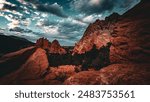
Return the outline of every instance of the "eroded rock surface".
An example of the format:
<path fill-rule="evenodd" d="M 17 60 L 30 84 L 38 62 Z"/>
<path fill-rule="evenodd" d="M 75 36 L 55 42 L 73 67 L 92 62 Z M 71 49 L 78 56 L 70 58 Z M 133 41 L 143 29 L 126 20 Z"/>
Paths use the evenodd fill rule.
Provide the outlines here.
<path fill-rule="evenodd" d="M 55 54 L 62 54 L 60 55 L 65 54 L 67 53 L 65 49 L 62 47 L 61 46 L 57 40 L 54 40 L 51 44 L 51 45 L 48 50 L 50 52 L 48 53 Z"/>
<path fill-rule="evenodd" d="M 150 21 L 148 17 L 150 14 L 148 10 L 149 8 L 150 10 L 150 4 L 143 1 L 130 10 L 122 16 L 121 15 L 121 20 L 118 21 L 114 26 L 114 30 L 112 34 L 111 41 L 112 45 L 110 49 L 110 59 L 112 63 L 133 62 L 145 62 L 149 63 L 150 61 L 150 45 L 149 41 L 150 37 Z"/>
<path fill-rule="evenodd" d="M 47 53 L 54 54 L 62 54 L 60 55 L 65 54 L 67 53 L 65 49 L 61 46 L 57 40 L 55 40 L 51 43 L 52 42 L 48 42 L 50 41 L 45 38 L 39 38 L 36 42 L 35 46 L 45 49 L 47 52 Z"/>
<path fill-rule="evenodd" d="M 130 63 L 132 64 L 114 64 L 104 68 L 99 71 L 87 71 L 78 73 L 73 76 L 72 76 L 65 81 L 64 84 L 69 85 L 96 85 L 94 84 L 99 85 L 137 85 L 148 84 L 149 86 L 150 82 L 149 78 L 150 76 L 150 70 L 149 68 L 150 64 L 134 64 Z"/>
<path fill-rule="evenodd" d="M 1 78 L 0 77 L 0 81 L 1 79 L 0 84 L 42 84 L 42 80 L 41 77 L 44 71 L 48 68 L 49 64 L 46 53 L 46 51 L 40 48 L 37 48 L 35 52 L 32 54 L 30 56 L 22 66 L 20 67 L 15 71 Z M 11 66 L 12 68 L 14 67 L 12 66 Z"/>

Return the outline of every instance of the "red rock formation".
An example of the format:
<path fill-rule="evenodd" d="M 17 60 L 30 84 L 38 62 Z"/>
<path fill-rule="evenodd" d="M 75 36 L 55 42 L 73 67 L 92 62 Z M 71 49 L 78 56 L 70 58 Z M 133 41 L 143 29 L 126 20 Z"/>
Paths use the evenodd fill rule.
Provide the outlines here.
<path fill-rule="evenodd" d="M 121 20 L 114 24 L 114 30 L 112 34 L 112 38 L 111 39 L 112 45 L 110 49 L 110 59 L 112 63 L 116 63 L 131 62 L 139 62 L 143 63 L 150 62 L 150 45 L 149 41 L 150 37 L 150 22 L 149 18 L 150 14 L 149 11 L 150 7 L 150 3 L 146 3 L 149 1 L 145 1 L 145 0 L 143 1 L 130 10 L 123 15 L 121 16 Z"/>
<path fill-rule="evenodd" d="M 65 49 L 62 47 L 61 46 L 57 40 L 55 40 L 51 43 L 52 42 L 48 42 L 50 41 L 45 38 L 41 38 L 37 40 L 35 45 L 38 47 L 42 48 L 46 50 L 50 53 L 55 54 L 66 54 L 67 53 Z"/>
<path fill-rule="evenodd" d="M 107 16 L 105 20 L 96 20 L 92 25 L 91 23 L 85 32 L 84 35 L 80 41 L 76 44 L 73 50 L 73 54 L 78 53 L 76 54 L 81 54 L 86 52 L 92 49 L 93 45 L 96 45 L 97 49 L 99 49 L 102 47 L 107 45 L 107 43 L 111 42 L 112 44 L 111 48 L 110 49 L 110 59 L 112 63 L 116 63 L 129 62 L 133 61 L 134 62 L 150 62 L 150 50 L 149 45 L 150 47 L 149 41 L 150 33 L 149 35 L 150 29 L 150 19 L 149 21 L 150 12 L 149 14 L 150 5 L 148 0 L 142 0 L 141 3 L 140 3 L 130 10 L 124 14 L 125 15 L 120 16 L 116 13 L 114 13 L 108 17 Z"/>
<path fill-rule="evenodd" d="M 48 49 L 50 45 L 50 42 L 45 38 L 39 38 L 36 42 L 36 46 L 39 47 L 40 47 L 44 49 Z"/>
<path fill-rule="evenodd" d="M 21 65 L 18 69 L 5 76 L 0 78 L 0 84 L 18 84 L 16 85 L 25 84 L 44 84 L 44 82 L 42 81 L 44 81 L 41 77 L 42 75 L 47 69 L 49 65 L 48 59 L 47 58 L 46 51 L 40 48 L 37 48 L 35 52 L 32 54 L 30 56 L 26 61 L 25 63 Z M 13 68 L 15 66 L 9 66 Z M 23 54 L 19 55 L 22 56 L 22 55 Z M 18 62 L 17 60 L 16 62 Z"/>
<path fill-rule="evenodd" d="M 75 46 L 73 50 L 73 54 L 82 54 L 91 50 L 93 48 L 94 44 L 98 50 L 99 49 L 103 47 L 103 46 L 107 46 L 110 41 L 110 32 L 107 30 L 100 30 L 96 31 L 90 34 L 86 33 L 85 35 L 87 35 L 83 37 Z"/>
<path fill-rule="evenodd" d="M 118 64 L 113 64 L 107 67 L 103 68 L 98 72 L 97 71 L 87 72 L 81 72 L 67 79 L 64 84 L 70 84 L 68 85 L 77 84 L 107 84 L 135 84 L 133 85 L 142 84 L 150 84 L 150 79 L 149 81 L 150 73 L 150 68 L 149 70 L 150 62 L 150 40 L 149 42 L 150 36 L 150 18 L 149 20 L 150 15 L 149 11 L 150 7 L 150 1 L 148 0 L 142 0 L 140 3 L 130 10 L 118 18 L 117 16 L 111 17 L 106 18 L 106 20 L 101 22 L 105 22 L 100 26 L 106 26 L 105 28 L 110 32 L 111 36 L 110 40 L 112 44 L 112 45 L 110 49 L 110 59 L 111 63 L 116 63 Z M 88 43 L 93 40 L 91 40 L 85 43 L 80 42 L 84 42 L 85 37 L 90 37 L 90 33 L 94 31 L 95 30 L 97 31 L 103 29 L 98 29 L 99 25 L 100 24 L 96 25 L 89 25 L 93 27 L 88 28 L 91 32 L 89 33 L 88 33 L 83 37 L 79 43 L 80 43 L 79 47 L 76 47 L 78 53 L 82 51 L 78 50 L 82 48 L 81 44 L 82 45 L 84 44 L 87 46 L 86 43 L 90 45 L 92 43 Z M 116 19 L 116 17 L 119 19 L 116 21 L 112 19 Z M 91 39 L 93 36 L 92 34 Z M 111 22 L 114 21 L 116 22 Z"/>
<path fill-rule="evenodd" d="M 150 82 L 149 78 L 150 76 L 150 70 L 149 68 L 150 64 L 118 64 L 114 64 L 99 70 L 101 71 L 86 71 L 78 73 L 74 75 L 67 79 L 64 83 L 66 85 L 141 85 L 148 84 L 149 86 Z"/>
<path fill-rule="evenodd" d="M 15 52 L 9 53 L 5 55 L 0 58 L 0 77 L 4 76 L 18 69 L 23 65 L 21 64 L 24 64 L 29 57 L 34 53 L 35 49 L 36 48 L 32 46 L 32 47 L 25 48 Z"/>
<path fill-rule="evenodd" d="M 51 45 L 48 50 L 49 50 L 49 53 L 56 54 L 66 54 L 67 53 L 65 49 L 62 47 L 61 46 L 57 40 L 54 40 L 51 44 Z"/>

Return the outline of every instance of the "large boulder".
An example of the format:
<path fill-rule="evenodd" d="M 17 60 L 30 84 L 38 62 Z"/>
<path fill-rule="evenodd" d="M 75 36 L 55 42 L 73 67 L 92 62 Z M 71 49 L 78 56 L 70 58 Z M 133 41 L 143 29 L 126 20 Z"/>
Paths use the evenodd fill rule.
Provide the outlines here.
<path fill-rule="evenodd" d="M 43 84 L 42 76 L 47 69 L 49 65 L 48 59 L 47 58 L 46 51 L 40 48 L 37 48 L 35 52 L 26 60 L 26 62 L 15 71 L 1 78 L 0 79 L 0 84 Z"/>

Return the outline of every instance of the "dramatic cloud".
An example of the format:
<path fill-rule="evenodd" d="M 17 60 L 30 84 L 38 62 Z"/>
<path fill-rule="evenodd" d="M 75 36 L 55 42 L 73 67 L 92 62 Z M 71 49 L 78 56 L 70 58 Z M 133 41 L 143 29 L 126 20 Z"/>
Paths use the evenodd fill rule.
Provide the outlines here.
<path fill-rule="evenodd" d="M 123 8 L 127 8 L 131 6 L 131 4 L 135 3 L 135 1 L 138 2 L 136 1 L 140 1 L 138 0 L 75 0 L 71 3 L 71 7 L 75 7 L 73 8 L 83 13 L 90 14 L 98 14 L 103 13 L 107 11 L 111 12 L 112 11 L 116 8 L 118 9 Z"/>
<path fill-rule="evenodd" d="M 30 0 L 32 1 L 26 0 L 18 0 L 19 2 L 25 4 L 25 5 L 29 5 L 29 3 L 32 3 L 33 8 L 38 10 L 42 12 L 45 12 L 53 14 L 60 17 L 67 18 L 68 17 L 64 12 L 63 7 L 56 3 L 50 4 L 49 3 L 43 4 L 38 0 Z"/>
<path fill-rule="evenodd" d="M 60 17 L 62 17 L 67 18 L 68 16 L 64 13 L 63 8 L 64 7 L 62 7 L 56 3 L 52 4 L 53 5 L 45 4 L 44 5 L 36 4 L 37 11 L 38 10 L 44 12 L 46 12 L 51 13 Z"/>
<path fill-rule="evenodd" d="M 13 31 L 23 33 L 32 33 L 32 30 L 27 29 L 23 29 L 19 27 L 14 27 L 16 28 L 9 29 L 9 31 Z"/>
<path fill-rule="evenodd" d="M 7 35 L 13 35 L 25 38 L 31 41 L 35 42 L 38 38 L 42 37 L 46 37 L 47 38 L 51 41 L 55 39 L 57 39 L 63 45 L 74 45 L 82 37 L 84 32 L 90 23 L 92 23 L 97 19 L 103 19 L 107 16 L 108 16 L 114 12 L 117 12 L 121 14 L 125 12 L 131 8 L 141 0 L 0 0 L 0 22 L 1 20 L 0 28 L 0 32 L 1 32 Z"/>

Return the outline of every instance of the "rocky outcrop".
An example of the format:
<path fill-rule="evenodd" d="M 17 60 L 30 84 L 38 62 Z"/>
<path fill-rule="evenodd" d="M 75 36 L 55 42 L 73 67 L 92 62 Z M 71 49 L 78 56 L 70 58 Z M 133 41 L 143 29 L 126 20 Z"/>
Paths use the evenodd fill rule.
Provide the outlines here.
<path fill-rule="evenodd" d="M 101 49 L 103 47 L 109 46 L 110 40 L 110 32 L 107 30 L 100 31 L 102 30 L 98 31 L 94 31 L 96 32 L 90 34 L 90 35 L 83 37 L 75 46 L 73 50 L 73 55 L 76 54 L 84 54 L 84 53 L 89 51 L 92 50 L 92 49 L 95 45 L 97 49 Z"/>
<path fill-rule="evenodd" d="M 45 76 L 44 81 L 45 79 L 45 84 L 51 84 L 49 85 L 56 84 L 54 85 L 59 84 L 63 84 L 64 81 L 71 76 L 77 73 L 75 72 L 77 71 L 75 71 L 77 67 L 76 66 L 68 65 L 64 65 L 66 66 L 52 67 L 51 66 L 49 73 Z"/>
<path fill-rule="evenodd" d="M 111 43 L 110 52 L 110 62 L 113 63 L 135 62 L 149 62 L 150 60 L 150 52 L 149 43 L 150 33 L 149 35 L 150 29 L 150 22 L 149 18 L 150 14 L 148 10 L 150 9 L 149 1 L 142 0 L 140 3 L 130 10 L 121 16 L 116 13 L 114 13 L 108 17 L 107 16 L 105 20 L 96 20 L 92 25 L 91 23 L 85 32 L 84 35 L 80 41 L 76 44 L 73 50 L 73 54 L 82 54 L 86 52 L 91 50 L 93 47 L 94 44 L 98 50 L 99 49 L 106 46 L 107 44 Z"/>
<path fill-rule="evenodd" d="M 0 58 L 0 77 L 5 76 L 7 74 L 9 74 L 14 71 L 18 69 L 23 65 L 21 64 L 24 64 L 29 57 L 34 53 L 35 49 L 36 48 L 32 46 L 32 47 L 25 48 L 20 50 L 16 52 L 9 53 L 5 55 Z"/>
<path fill-rule="evenodd" d="M 5 76 L 0 78 L 0 84 L 18 84 L 16 85 L 25 84 L 43 84 L 43 81 L 42 76 L 47 69 L 49 65 L 48 59 L 47 58 L 46 51 L 42 50 L 44 49 L 38 48 L 37 48 L 35 52 L 27 59 L 25 63 L 16 70 Z M 11 66 L 12 68 L 15 66 Z"/>
<path fill-rule="evenodd" d="M 61 46 L 57 40 L 54 40 L 51 44 L 48 50 L 50 50 L 48 52 L 52 54 L 66 54 L 67 53 L 65 49 L 62 47 Z"/>
<path fill-rule="evenodd" d="M 109 45 L 110 43 L 111 34 L 113 31 L 113 27 L 110 25 L 111 24 L 103 20 L 96 20 L 95 22 L 89 25 L 80 41 L 79 42 L 75 44 L 75 46 L 73 50 L 73 54 L 82 54 L 86 52 L 91 50 L 94 47 L 92 46 L 96 46 L 97 49 L 102 49 L 100 48 L 105 47 Z"/>
<path fill-rule="evenodd" d="M 66 54 L 67 53 L 66 50 L 62 47 L 61 46 L 57 40 L 55 40 L 51 43 L 52 42 L 48 42 L 50 41 L 45 38 L 41 38 L 37 40 L 35 45 L 38 47 L 45 49 L 48 53 L 53 54 Z"/>
<path fill-rule="evenodd" d="M 64 84 L 69 85 L 141 85 L 148 84 L 149 86 L 150 82 L 149 78 L 150 76 L 150 70 L 149 68 L 150 64 L 114 64 L 99 70 L 101 71 L 87 71 L 78 73 L 72 76 L 65 81 Z"/>
<path fill-rule="evenodd" d="M 39 38 L 36 42 L 35 46 L 36 45 L 38 47 L 40 47 L 44 49 L 48 49 L 51 44 L 46 38 Z"/>
<path fill-rule="evenodd" d="M 110 59 L 112 63 L 117 63 L 132 62 L 149 63 L 150 61 L 150 45 L 149 41 L 150 37 L 150 21 L 148 17 L 150 14 L 148 10 L 149 8 L 150 10 L 150 4 L 148 3 L 142 2 L 140 3 L 123 15 L 122 14 L 121 20 L 114 24 L 114 29 L 112 34 L 111 41 L 112 45 L 110 49 Z"/>
<path fill-rule="evenodd" d="M 84 84 L 82 85 L 91 84 L 114 84 L 116 85 L 121 84 L 125 85 L 134 84 L 134 85 L 141 84 L 150 84 L 150 79 L 149 81 L 150 73 L 149 67 L 150 59 L 150 45 L 149 41 L 150 37 L 150 22 L 149 18 L 150 14 L 148 10 L 150 9 L 150 1 L 146 0 L 142 0 L 140 3 L 130 10 L 124 14 L 120 16 L 113 14 L 109 17 L 107 17 L 104 21 L 100 21 L 98 20 L 94 23 L 89 26 L 86 31 L 85 34 L 81 40 L 76 48 L 75 52 L 83 52 L 85 51 L 89 48 L 85 48 L 82 50 L 84 51 L 80 50 L 83 48 L 81 45 L 90 46 L 93 44 L 85 41 L 86 43 L 82 43 L 80 42 L 84 42 L 84 39 L 90 37 L 92 38 L 94 36 L 94 32 L 102 31 L 107 30 L 111 36 L 110 37 L 111 46 L 110 49 L 110 60 L 111 64 L 107 67 L 103 68 L 98 72 L 99 71 L 93 71 L 81 72 L 67 79 L 64 84 L 70 84 L 68 85 L 77 84 Z M 89 42 L 92 41 L 91 39 Z M 102 22 L 104 23 L 99 23 Z M 103 29 L 101 28 L 104 27 Z"/>

